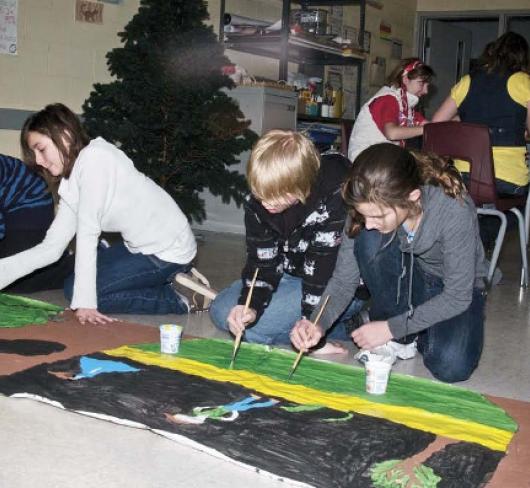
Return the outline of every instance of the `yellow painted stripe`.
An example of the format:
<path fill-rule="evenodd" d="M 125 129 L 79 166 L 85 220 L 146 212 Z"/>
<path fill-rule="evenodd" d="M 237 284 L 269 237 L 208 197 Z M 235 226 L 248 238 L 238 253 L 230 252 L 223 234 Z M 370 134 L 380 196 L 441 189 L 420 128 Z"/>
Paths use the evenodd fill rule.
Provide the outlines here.
<path fill-rule="evenodd" d="M 124 345 L 119 348 L 102 352 L 111 356 L 126 357 L 147 365 L 154 365 L 209 379 L 241 385 L 269 396 L 280 397 L 298 404 L 317 404 L 341 411 L 348 412 L 352 411 L 379 418 L 383 418 L 416 429 L 457 440 L 477 443 L 494 450 L 505 451 L 513 436 L 511 432 L 478 423 L 420 409 L 415 407 L 397 406 L 372 402 L 358 397 L 336 393 L 326 392 L 300 385 L 286 383 L 248 371 L 224 369 L 194 360 L 141 351 Z"/>

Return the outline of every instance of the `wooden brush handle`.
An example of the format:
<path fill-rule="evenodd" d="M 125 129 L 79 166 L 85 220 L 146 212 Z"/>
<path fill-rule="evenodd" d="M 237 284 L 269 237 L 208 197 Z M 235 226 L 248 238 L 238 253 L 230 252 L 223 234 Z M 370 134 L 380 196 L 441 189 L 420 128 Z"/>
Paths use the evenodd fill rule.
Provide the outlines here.
<path fill-rule="evenodd" d="M 314 321 L 313 320 L 313 325 L 317 325 L 320 319 L 329 300 L 330 296 L 328 294 L 325 299 Z"/>
<path fill-rule="evenodd" d="M 251 283 L 247 296 L 244 307 L 243 316 L 246 313 L 249 307 L 251 300 L 253 291 L 257 277 L 260 268 L 256 268 Z"/>

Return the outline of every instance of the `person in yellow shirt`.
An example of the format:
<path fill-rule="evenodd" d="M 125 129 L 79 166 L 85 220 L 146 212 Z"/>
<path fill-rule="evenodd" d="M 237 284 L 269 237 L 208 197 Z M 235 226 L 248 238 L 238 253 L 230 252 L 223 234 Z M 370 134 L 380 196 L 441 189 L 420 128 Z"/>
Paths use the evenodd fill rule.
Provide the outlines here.
<path fill-rule="evenodd" d="M 433 116 L 432 121 L 438 122 L 456 119 L 465 122 L 489 125 L 492 142 L 497 191 L 501 194 L 520 195 L 526 194 L 528 190 L 529 174 L 526 162 L 526 148 L 525 133 L 530 127 L 530 76 L 527 71 L 529 66 L 528 44 L 524 37 L 512 32 L 507 32 L 493 43 L 488 45 L 481 57 L 478 69 L 469 75 L 464 76 L 452 89 L 450 94 Z M 464 173 L 469 171 L 469 164 L 463 161 L 456 161 L 457 168 Z"/>

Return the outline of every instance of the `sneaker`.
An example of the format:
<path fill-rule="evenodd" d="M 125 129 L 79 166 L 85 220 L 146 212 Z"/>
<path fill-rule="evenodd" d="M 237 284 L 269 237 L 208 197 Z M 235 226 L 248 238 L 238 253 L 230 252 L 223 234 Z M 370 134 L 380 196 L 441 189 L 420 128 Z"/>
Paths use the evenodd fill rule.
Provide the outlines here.
<path fill-rule="evenodd" d="M 402 344 L 394 341 L 390 341 L 383 346 L 382 347 L 386 346 L 393 350 L 397 357 L 397 358 L 405 360 L 410 359 L 415 357 L 417 353 L 417 344 L 415 339 L 414 341 L 408 344 Z"/>
<path fill-rule="evenodd" d="M 369 361 L 375 360 L 387 363 L 388 364 L 392 365 L 396 362 L 397 357 L 394 351 L 386 344 L 376 348 L 371 351 L 365 350 L 361 350 L 357 352 L 354 356 L 354 358 L 361 363 L 364 364 Z"/>
<path fill-rule="evenodd" d="M 366 362 L 370 360 L 376 359 L 392 365 L 398 358 L 403 360 L 415 357 L 417 352 L 416 340 L 409 344 L 403 344 L 393 341 L 386 342 L 387 343 L 377 347 L 370 351 L 365 350 L 361 350 L 354 355 L 354 359 L 355 359 L 364 364 Z"/>
<path fill-rule="evenodd" d="M 216 297 L 217 292 L 211 288 L 207 279 L 193 267 L 189 273 L 178 273 L 175 277 L 173 287 L 176 293 L 187 306 L 189 313 L 200 312 L 208 310 L 211 302 Z"/>
<path fill-rule="evenodd" d="M 99 246 L 104 249 L 107 249 L 111 247 L 110 243 L 105 239 L 103 238 L 102 237 L 99 241 Z"/>

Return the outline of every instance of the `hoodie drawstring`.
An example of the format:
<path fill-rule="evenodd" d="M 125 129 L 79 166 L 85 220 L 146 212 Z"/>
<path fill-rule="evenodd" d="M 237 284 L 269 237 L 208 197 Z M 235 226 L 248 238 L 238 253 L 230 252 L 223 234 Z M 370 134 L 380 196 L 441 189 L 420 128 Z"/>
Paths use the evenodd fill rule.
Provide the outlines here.
<path fill-rule="evenodd" d="M 406 335 L 408 335 L 408 320 L 413 316 L 414 312 L 414 308 L 412 304 L 413 275 L 414 258 L 414 254 L 411 245 L 410 256 L 409 272 L 408 291 L 407 303 L 408 309 L 407 316 L 405 324 Z M 401 284 L 403 279 L 407 273 L 405 262 L 405 253 L 401 251 L 401 273 L 398 279 L 396 299 L 396 305 L 398 305 L 401 297 Z"/>
<path fill-rule="evenodd" d="M 401 295 L 401 285 L 402 279 L 406 276 L 405 257 L 404 253 L 401 253 L 401 273 L 399 277 L 398 278 L 397 288 L 396 301 L 396 305 L 399 305 L 399 303 Z"/>
<path fill-rule="evenodd" d="M 411 318 L 413 316 L 414 312 L 414 308 L 412 304 L 412 298 L 413 276 L 414 254 L 411 248 L 411 252 L 410 254 L 411 256 L 410 261 L 409 272 L 408 295 L 408 311 L 407 318 Z"/>

